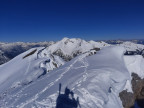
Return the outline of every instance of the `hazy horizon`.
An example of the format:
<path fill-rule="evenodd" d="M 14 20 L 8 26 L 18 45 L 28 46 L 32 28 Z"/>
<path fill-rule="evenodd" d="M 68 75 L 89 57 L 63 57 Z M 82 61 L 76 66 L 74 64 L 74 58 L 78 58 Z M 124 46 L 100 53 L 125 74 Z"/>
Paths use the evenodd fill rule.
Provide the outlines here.
<path fill-rule="evenodd" d="M 9 41 L 11 42 L 6 41 L 2 41 L 0 40 L 1 43 L 13 43 L 20 42 L 29 43 L 33 43 L 46 42 L 56 42 L 62 40 L 64 38 L 66 38 L 73 39 L 68 37 L 64 37 L 59 40 L 52 40 L 38 41 Z M 127 41 L 140 40 L 144 41 L 144 39 L 107 39 L 103 40 L 105 39 L 101 40 L 100 39 L 98 40 L 95 39 L 95 40 L 92 41 L 114 41 L 118 40 L 123 41 Z M 88 41 L 93 40 L 91 39 L 87 40 L 82 38 L 77 38 L 75 39 L 80 39 Z"/>

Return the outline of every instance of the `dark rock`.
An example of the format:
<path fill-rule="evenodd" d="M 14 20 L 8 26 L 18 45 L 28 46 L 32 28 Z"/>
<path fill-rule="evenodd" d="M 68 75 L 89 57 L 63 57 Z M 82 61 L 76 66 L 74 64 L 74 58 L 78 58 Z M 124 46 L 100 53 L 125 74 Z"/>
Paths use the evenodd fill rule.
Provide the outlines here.
<path fill-rule="evenodd" d="M 37 50 L 38 49 L 36 49 L 32 51 L 23 57 L 23 59 L 34 54 Z"/>
<path fill-rule="evenodd" d="M 60 57 L 67 62 L 68 61 L 69 61 L 74 57 L 67 55 L 63 54 L 63 51 L 62 53 L 61 49 L 57 50 L 52 54 L 55 55 L 56 55 Z"/>
<path fill-rule="evenodd" d="M 125 90 L 123 91 L 119 94 L 120 98 L 122 101 L 123 107 L 125 108 L 129 108 L 134 105 L 135 101 L 135 97 L 133 93 L 128 92 Z"/>
<path fill-rule="evenodd" d="M 126 108 L 134 108 L 135 101 L 137 101 L 137 104 L 142 108 L 144 108 L 143 106 L 144 104 L 144 79 L 141 79 L 137 74 L 133 73 L 132 74 L 132 80 L 131 81 L 133 93 L 127 92 L 126 90 L 122 91 L 119 95 L 121 100 L 122 100 L 123 107 Z"/>

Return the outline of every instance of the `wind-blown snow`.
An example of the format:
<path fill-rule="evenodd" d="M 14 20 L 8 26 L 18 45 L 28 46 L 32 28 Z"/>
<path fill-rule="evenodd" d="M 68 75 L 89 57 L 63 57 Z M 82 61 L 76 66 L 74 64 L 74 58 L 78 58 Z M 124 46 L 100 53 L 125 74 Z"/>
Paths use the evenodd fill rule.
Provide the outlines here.
<path fill-rule="evenodd" d="M 65 64 L 64 60 L 58 56 L 53 54 L 55 50 L 56 51 L 60 49 L 61 50 L 62 50 L 64 55 L 74 56 L 73 55 L 73 54 L 79 52 L 83 53 L 87 53 L 88 50 L 90 54 L 94 52 L 90 49 L 101 47 L 108 46 L 106 43 L 102 42 L 100 43 L 92 41 L 88 42 L 85 41 L 80 39 L 71 39 L 65 38 L 60 41 L 52 45 L 47 48 L 41 47 L 33 48 L 21 54 L 13 59 L 9 62 L 0 66 L 0 75 L 1 73 L 0 80 L 1 78 L 0 83 L 1 87 L 0 92 L 4 90 L 13 84 L 14 86 L 22 84 L 26 84 L 30 83 L 34 80 L 40 77 L 50 71 L 60 66 Z M 38 50 L 35 53 L 23 59 L 22 58 L 34 50 Z M 22 43 L 16 43 L 19 44 L 24 44 Z M 12 43 L 12 45 L 16 45 L 14 44 Z M 8 46 L 10 46 L 9 43 Z M 4 48 L 6 48 L 5 46 Z"/>
<path fill-rule="evenodd" d="M 25 108 L 32 107 L 41 107 L 54 108 L 56 104 L 56 99 L 58 95 L 58 87 L 59 83 L 62 83 L 62 91 L 64 91 L 65 87 L 68 86 L 75 93 L 75 97 L 79 96 L 80 102 L 82 108 L 122 108 L 122 104 L 120 99 L 119 96 L 119 92 L 121 92 L 125 87 L 127 80 L 131 80 L 130 73 L 127 67 L 125 62 L 131 62 L 124 57 L 123 54 L 126 50 L 122 47 L 107 47 L 105 48 L 104 48 L 95 55 L 87 57 L 86 56 L 88 55 L 84 54 L 79 56 L 57 69 L 53 71 L 50 71 L 49 73 L 42 77 L 27 85 L 20 85 L 14 88 L 8 89 L 4 96 L 1 94 L 0 106 L 11 107 Z M 0 86 L 0 91 L 3 87 Z"/>
<path fill-rule="evenodd" d="M 21 54 L 5 64 L 0 65 L 0 107 L 5 108 L 36 108 L 34 107 L 43 108 L 55 108 L 56 103 L 56 99 L 58 95 L 58 89 L 59 83 L 62 83 L 62 90 L 63 92 L 66 86 L 75 92 L 75 97 L 79 96 L 80 103 L 82 108 L 123 108 L 121 101 L 119 97 L 119 93 L 123 90 L 127 90 L 128 92 L 132 92 L 131 81 L 131 74 L 134 73 L 138 74 L 142 78 L 144 78 L 144 60 L 142 56 L 138 55 L 129 56 L 125 56 L 124 53 L 128 50 L 132 51 L 138 49 L 142 50 L 143 46 L 127 42 L 120 45 L 115 46 L 111 46 L 104 42 L 86 41 L 79 39 L 72 39 L 64 38 L 64 39 L 53 44 L 46 48 L 42 47 L 33 48 Z M 74 57 L 74 54 L 80 55 L 70 61 L 66 63 L 62 57 L 65 56 L 69 56 Z M 92 50 L 95 48 L 99 48 L 102 50 L 98 51 Z M 60 53 L 60 55 L 53 54 L 56 52 Z M 96 55 L 92 55 L 91 53 L 95 53 L 96 51 Z M 87 57 L 91 54 L 92 56 Z"/>
<path fill-rule="evenodd" d="M 132 56 L 124 56 L 124 60 L 129 73 L 130 78 L 132 74 L 132 73 L 136 73 L 142 80 L 144 77 L 144 60 L 142 56 L 140 55 L 134 55 Z M 128 80 L 125 86 L 124 90 L 127 90 L 129 92 L 133 92 L 132 89 L 131 84 L 131 80 Z"/>
<path fill-rule="evenodd" d="M 127 67 L 130 73 L 131 75 L 131 73 L 135 73 L 140 77 L 141 77 L 142 80 L 144 77 L 144 65 L 143 67 L 144 63 L 144 60 L 142 56 L 140 55 L 135 55 L 133 56 L 125 56 L 124 59 Z"/>
<path fill-rule="evenodd" d="M 37 79 L 39 77 L 44 74 L 46 74 L 47 71 L 52 70 L 55 68 L 59 67 L 59 66 L 64 64 L 64 61 L 57 56 L 51 56 L 50 54 L 46 56 L 43 55 L 44 52 L 42 52 L 44 49 L 44 47 L 40 47 L 36 48 L 33 48 L 21 54 L 13 59 L 7 63 L 2 65 L 0 65 L 0 92 L 2 92 L 11 85 L 15 87 L 16 86 L 23 84 L 25 85 L 32 82 L 32 81 Z M 25 56 L 33 51 L 35 50 L 37 51 L 33 54 L 28 56 L 29 57 L 24 58 L 24 56 Z M 57 66 L 57 67 L 55 66 L 56 64 Z M 56 59 L 58 60 L 55 60 Z"/>

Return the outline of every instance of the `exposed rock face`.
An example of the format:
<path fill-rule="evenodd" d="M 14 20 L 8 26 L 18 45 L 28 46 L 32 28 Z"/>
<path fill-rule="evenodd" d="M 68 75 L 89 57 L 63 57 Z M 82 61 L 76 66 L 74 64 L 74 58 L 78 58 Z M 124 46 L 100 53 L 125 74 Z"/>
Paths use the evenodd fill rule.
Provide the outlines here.
<path fill-rule="evenodd" d="M 74 58 L 75 57 L 81 54 L 83 54 L 82 52 L 78 50 L 79 51 L 76 51 L 70 55 L 66 55 L 62 53 L 64 52 L 61 51 L 61 49 L 58 50 L 53 53 L 53 55 L 56 55 L 60 57 L 65 61 L 67 62 Z M 85 52 L 84 53 L 89 53 L 89 56 L 96 54 L 96 52 L 100 50 L 100 48 L 94 48 L 89 51 Z"/>
<path fill-rule="evenodd" d="M 132 82 L 132 87 L 133 93 L 127 92 L 126 90 L 122 91 L 119 95 L 122 101 L 123 107 L 126 108 L 134 108 L 135 101 L 137 101 L 137 104 L 142 108 L 144 108 L 144 79 L 141 79 L 137 74 L 133 73 L 132 74 L 132 79 L 131 84 Z"/>
<path fill-rule="evenodd" d="M 144 58 L 144 49 L 142 50 L 130 51 L 126 51 L 124 55 L 142 55 Z"/>
<path fill-rule="evenodd" d="M 131 93 L 126 91 L 125 89 L 124 91 L 122 91 L 119 95 L 122 101 L 123 107 L 125 108 L 129 108 L 134 105 L 135 99 L 134 94 Z"/>
<path fill-rule="evenodd" d="M 74 57 L 72 57 L 68 55 L 64 55 L 62 51 L 61 50 L 61 49 L 58 50 L 53 53 L 53 55 L 61 56 L 60 57 L 67 62 L 68 61 L 69 61 Z"/>

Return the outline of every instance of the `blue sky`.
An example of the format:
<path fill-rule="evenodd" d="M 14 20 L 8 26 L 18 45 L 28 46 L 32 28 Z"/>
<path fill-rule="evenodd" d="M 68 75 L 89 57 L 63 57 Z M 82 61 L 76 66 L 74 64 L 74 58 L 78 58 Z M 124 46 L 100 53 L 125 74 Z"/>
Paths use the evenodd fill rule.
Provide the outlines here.
<path fill-rule="evenodd" d="M 63 37 L 76 38 L 80 38 L 88 40 L 98 40 L 121 39 L 144 39 L 144 0 L 0 0 L 0 41 L 9 42 L 23 41 L 28 42 L 48 41 L 52 40 L 56 41 L 62 39 Z"/>

